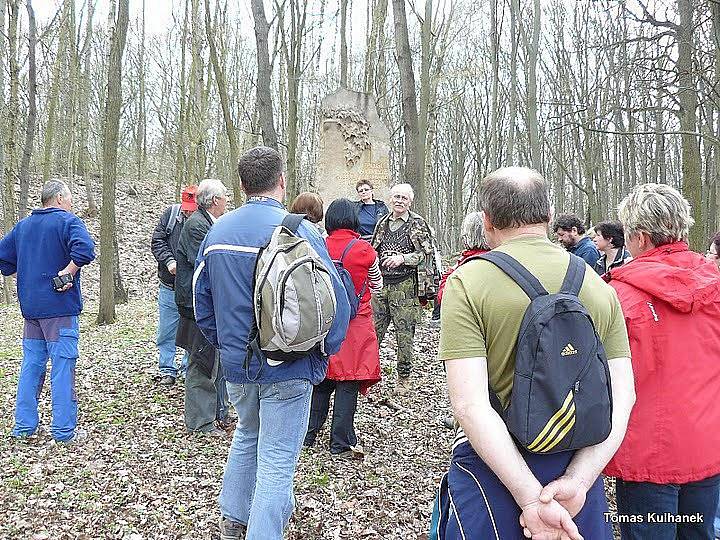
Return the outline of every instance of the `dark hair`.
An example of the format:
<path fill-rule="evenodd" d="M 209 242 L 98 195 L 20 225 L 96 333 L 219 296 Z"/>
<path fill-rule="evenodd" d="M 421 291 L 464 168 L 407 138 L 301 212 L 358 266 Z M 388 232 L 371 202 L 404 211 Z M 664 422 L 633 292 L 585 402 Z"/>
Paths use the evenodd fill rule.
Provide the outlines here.
<path fill-rule="evenodd" d="M 711 237 L 710 242 L 711 244 L 715 244 L 716 250 L 717 253 L 720 254 L 720 231 L 716 233 Z"/>
<path fill-rule="evenodd" d="M 346 198 L 341 198 L 333 201 L 329 206 L 326 213 L 325 222 L 325 226 L 326 230 L 329 234 L 338 229 L 348 229 L 357 232 L 360 227 L 357 206 L 353 202 Z"/>
<path fill-rule="evenodd" d="M 606 240 L 611 241 L 614 248 L 623 248 L 625 244 L 624 235 L 624 229 L 622 225 L 619 221 L 606 221 L 597 224 L 595 227 L 596 232 L 602 236 Z"/>
<path fill-rule="evenodd" d="M 571 231 L 574 226 L 577 230 L 577 233 L 581 235 L 585 233 L 585 226 L 581 220 L 577 216 L 573 214 L 559 214 L 553 224 L 553 232 L 557 232 L 559 228 L 567 231 Z"/>
<path fill-rule="evenodd" d="M 248 195 L 252 195 L 269 192 L 275 188 L 278 184 L 284 167 L 282 158 L 278 151 L 272 148 L 264 146 L 258 146 L 249 150 L 242 155 L 238 162 L 237 169 L 243 188 Z"/>
<path fill-rule="evenodd" d="M 499 169 L 489 175 L 482 181 L 479 194 L 480 204 L 495 228 L 500 229 L 515 228 L 523 226 L 544 223 L 548 223 L 550 218 L 550 205 L 547 186 L 542 176 L 537 171 L 527 168 L 511 167 Z"/>
<path fill-rule="evenodd" d="M 368 180 L 360 180 L 356 183 L 355 188 L 356 190 L 363 185 L 366 185 L 370 187 L 370 189 L 374 189 L 374 187 L 372 183 Z"/>
<path fill-rule="evenodd" d="M 318 194 L 311 192 L 303 192 L 296 197 L 291 204 L 289 209 L 291 213 L 305 214 L 310 221 L 314 223 L 320 222 L 323 218 L 324 212 L 322 199 Z"/>

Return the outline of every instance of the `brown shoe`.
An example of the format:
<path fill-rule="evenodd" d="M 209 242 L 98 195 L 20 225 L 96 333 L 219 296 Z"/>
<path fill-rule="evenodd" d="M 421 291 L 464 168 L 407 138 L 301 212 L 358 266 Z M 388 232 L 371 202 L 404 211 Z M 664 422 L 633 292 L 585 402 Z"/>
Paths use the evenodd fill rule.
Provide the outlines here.
<path fill-rule="evenodd" d="M 409 376 L 404 377 L 399 377 L 395 389 L 395 395 L 401 396 L 407 394 L 411 389 L 412 385 L 411 385 Z"/>

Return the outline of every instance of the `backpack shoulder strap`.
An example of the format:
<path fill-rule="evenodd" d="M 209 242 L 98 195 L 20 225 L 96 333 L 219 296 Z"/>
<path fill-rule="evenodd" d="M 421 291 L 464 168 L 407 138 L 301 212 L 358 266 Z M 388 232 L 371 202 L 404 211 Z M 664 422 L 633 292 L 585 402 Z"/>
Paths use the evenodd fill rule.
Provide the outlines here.
<path fill-rule="evenodd" d="M 583 283 L 586 267 L 585 261 L 576 255 L 570 254 L 570 260 L 565 278 L 564 279 L 560 292 L 570 294 L 574 296 L 578 296 Z"/>
<path fill-rule="evenodd" d="M 172 232 L 174 228 L 177 224 L 177 219 L 179 215 L 181 207 L 181 204 L 173 204 L 171 208 L 169 219 L 166 225 L 166 234 L 169 236 Z"/>
<path fill-rule="evenodd" d="M 344 260 L 344 258 L 351 248 L 357 241 L 357 238 L 353 238 L 347 245 L 344 249 L 339 259 L 339 260 L 342 264 Z"/>
<path fill-rule="evenodd" d="M 303 220 L 307 216 L 304 214 L 298 214 L 288 213 L 284 218 L 281 224 L 281 226 L 289 230 L 296 236 L 299 227 Z"/>
<path fill-rule="evenodd" d="M 505 253 L 497 251 L 490 251 L 483 254 L 473 257 L 467 260 L 480 259 L 485 260 L 495 265 L 513 280 L 526 294 L 532 301 L 539 296 L 547 295 L 548 293 L 536 277 L 531 274 L 524 266 L 511 256 Z"/>

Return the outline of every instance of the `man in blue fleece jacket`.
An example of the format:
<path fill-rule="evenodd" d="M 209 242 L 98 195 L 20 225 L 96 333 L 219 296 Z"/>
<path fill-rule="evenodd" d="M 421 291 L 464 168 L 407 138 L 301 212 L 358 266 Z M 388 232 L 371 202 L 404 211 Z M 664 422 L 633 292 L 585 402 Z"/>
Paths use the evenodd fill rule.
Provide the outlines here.
<path fill-rule="evenodd" d="M 83 306 L 80 285 L 80 268 L 95 259 L 94 243 L 81 219 L 71 212 L 72 196 L 68 186 L 60 180 L 51 180 L 44 184 L 41 196 L 42 208 L 34 210 L 30 216 L 20 221 L 0 242 L 0 272 L 6 276 L 17 274 L 17 290 L 22 314 L 25 320 L 23 336 L 23 359 L 18 384 L 13 437 L 24 438 L 32 436 L 38 428 L 38 399 L 44 382 L 48 356 L 52 361 L 51 379 L 52 411 L 51 435 L 59 442 L 69 442 L 80 439 L 84 433 L 77 429 L 77 401 L 74 387 L 76 362 L 78 357 L 79 315 Z M 53 277 L 70 274 L 73 279 L 58 291 L 53 284 Z"/>
<path fill-rule="evenodd" d="M 324 342 L 324 354 L 314 349 L 292 362 L 271 363 L 261 355 L 253 354 L 248 358 L 248 336 L 254 321 L 253 308 L 253 276 L 259 249 L 267 244 L 276 228 L 288 213 L 283 204 L 286 193 L 283 159 L 275 149 L 255 146 L 239 159 L 238 172 L 247 200 L 243 205 L 219 219 L 208 232 L 198 252 L 193 283 L 194 311 L 198 327 L 212 345 L 220 351 L 229 396 L 238 414 L 238 421 L 226 465 L 219 502 L 221 511 L 220 536 L 221 540 L 281 540 L 294 506 L 293 479 L 303 440 L 307 431 L 313 385 L 325 379 L 329 355 L 336 353 L 344 340 L 351 312 L 345 289 L 319 232 L 309 221 L 303 220 L 297 231 L 315 250 L 330 274 L 336 300 L 335 316 Z"/>

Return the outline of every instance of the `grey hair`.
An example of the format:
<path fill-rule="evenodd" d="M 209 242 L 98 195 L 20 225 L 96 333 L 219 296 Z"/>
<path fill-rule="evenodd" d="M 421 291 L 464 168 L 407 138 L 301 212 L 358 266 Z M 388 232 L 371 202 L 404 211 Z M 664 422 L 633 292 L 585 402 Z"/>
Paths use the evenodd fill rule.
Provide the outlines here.
<path fill-rule="evenodd" d="M 227 195 L 227 189 L 221 181 L 216 179 L 205 179 L 200 182 L 196 192 L 196 201 L 199 206 L 205 209 L 207 209 L 211 207 L 213 203 L 213 199 L 217 197 L 222 197 Z"/>
<path fill-rule="evenodd" d="M 392 186 L 390 191 L 391 195 L 396 192 L 400 191 L 404 191 L 409 197 L 411 202 L 414 201 L 414 191 L 412 187 L 409 183 L 399 183 Z"/>
<path fill-rule="evenodd" d="M 484 227 L 482 213 L 477 211 L 467 214 L 462 223 L 461 230 L 461 235 L 465 249 L 480 249 L 489 250 L 490 248 L 486 240 L 484 233 Z"/>
<path fill-rule="evenodd" d="M 57 179 L 53 179 L 44 183 L 41 193 L 41 203 L 44 207 L 51 202 L 59 195 L 66 196 L 66 197 L 70 195 L 70 189 L 64 181 Z"/>
<path fill-rule="evenodd" d="M 678 190 L 665 184 L 647 183 L 635 187 L 633 191 L 622 200 L 618 207 L 619 218 L 625 229 L 626 238 L 644 231 L 648 234 L 653 245 L 658 246 L 678 241 L 687 240 L 690 228 L 694 224 L 689 203 Z"/>
<path fill-rule="evenodd" d="M 479 197 L 481 206 L 495 228 L 500 229 L 517 228 L 527 225 L 533 225 L 550 222 L 551 212 L 547 185 L 542 175 L 538 171 L 524 167 L 507 167 L 496 170 L 484 178 L 480 187 Z"/>

